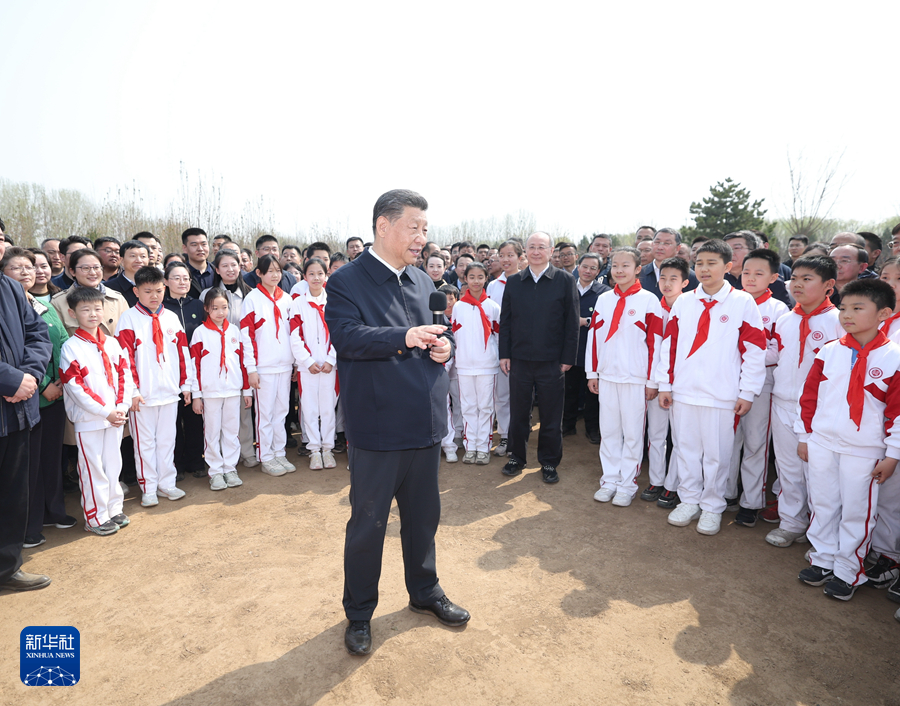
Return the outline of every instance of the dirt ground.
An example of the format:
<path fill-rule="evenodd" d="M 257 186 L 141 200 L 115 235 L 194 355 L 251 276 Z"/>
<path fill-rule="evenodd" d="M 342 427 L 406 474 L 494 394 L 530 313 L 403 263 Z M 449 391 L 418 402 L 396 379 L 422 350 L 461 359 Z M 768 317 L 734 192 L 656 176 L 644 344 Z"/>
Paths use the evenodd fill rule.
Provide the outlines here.
<path fill-rule="evenodd" d="M 278 479 L 242 469 L 243 487 L 212 493 L 204 479 L 185 479 L 186 499 L 143 510 L 133 491 L 125 502 L 133 524 L 110 538 L 48 527 L 46 545 L 26 551 L 25 570 L 50 574 L 53 586 L 34 593 L 0 595 L 0 704 L 178 705 L 233 704 L 900 704 L 900 627 L 883 592 L 864 587 L 846 604 L 796 580 L 807 544 L 778 550 L 762 540 L 772 526 L 738 527 L 727 513 L 720 534 L 712 538 L 666 524 L 666 511 L 638 500 L 625 509 L 593 501 L 599 470 L 597 451 L 581 434 L 567 438 L 558 486 L 545 486 L 535 465 L 533 434 L 529 471 L 513 480 L 502 476 L 500 458 L 485 467 L 443 463 L 441 470 L 443 513 L 437 543 L 439 577 L 448 595 L 473 613 L 469 626 L 455 630 L 407 610 L 396 513 L 388 527 L 380 602 L 373 621 L 374 652 L 366 658 L 349 657 L 343 647 L 342 542 L 349 511 L 346 455 L 338 455 L 338 469 L 310 473 L 303 458 L 298 472 Z M 19 680 L 19 632 L 29 625 L 73 625 L 82 632 L 81 682 L 73 687 L 25 687 Z M 69 495 L 69 512 L 81 518 L 76 495 Z"/>

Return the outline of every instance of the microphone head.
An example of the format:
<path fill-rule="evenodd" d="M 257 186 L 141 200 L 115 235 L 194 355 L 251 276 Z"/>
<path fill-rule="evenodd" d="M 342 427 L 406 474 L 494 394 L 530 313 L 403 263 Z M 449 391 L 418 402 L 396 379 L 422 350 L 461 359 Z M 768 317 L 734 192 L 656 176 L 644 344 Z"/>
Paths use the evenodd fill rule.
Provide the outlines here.
<path fill-rule="evenodd" d="M 435 291 L 430 294 L 429 301 L 429 309 L 433 312 L 444 312 L 447 307 L 447 296 L 445 292 Z"/>

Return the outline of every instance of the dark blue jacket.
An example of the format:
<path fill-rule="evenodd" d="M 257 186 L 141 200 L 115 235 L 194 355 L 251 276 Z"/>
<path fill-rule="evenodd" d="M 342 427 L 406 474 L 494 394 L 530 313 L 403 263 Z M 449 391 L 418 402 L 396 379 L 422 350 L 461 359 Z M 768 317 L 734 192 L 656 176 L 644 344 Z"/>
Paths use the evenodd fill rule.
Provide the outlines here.
<path fill-rule="evenodd" d="M 416 267 L 407 266 L 399 279 L 367 250 L 329 277 L 325 317 L 335 349 L 347 440 L 350 444 L 366 450 L 389 451 L 431 447 L 440 442 L 446 432 L 449 381 L 444 366 L 431 360 L 429 350 L 406 347 L 405 339 L 408 328 L 433 323 L 428 299 L 435 290 L 431 278 Z M 450 331 L 444 335 L 452 342 Z"/>
<path fill-rule="evenodd" d="M 612 289 L 607 285 L 595 280 L 587 291 L 579 296 L 580 306 L 580 317 L 591 320 L 598 296 Z M 585 354 L 587 337 L 590 329 L 584 326 L 579 326 L 579 338 L 578 351 L 575 365 L 584 367 Z"/>
<path fill-rule="evenodd" d="M 138 301 L 137 295 L 134 292 L 134 284 L 125 277 L 124 271 L 102 283 L 107 287 L 123 295 L 129 307 L 134 307 Z"/>
<path fill-rule="evenodd" d="M 163 306 L 177 315 L 185 331 L 188 343 L 190 344 L 194 332 L 198 326 L 202 324 L 206 317 L 206 313 L 202 302 L 192 296 L 188 295 L 180 299 L 175 299 L 167 294 L 164 299 Z"/>
<path fill-rule="evenodd" d="M 15 396 L 25 373 L 33 375 L 39 383 L 43 378 L 52 354 L 52 346 L 47 325 L 28 302 L 21 284 L 4 275 L 0 275 L 0 437 L 6 437 L 11 432 L 30 429 L 39 422 L 39 402 L 40 396 L 37 392 L 28 400 L 14 404 L 9 403 L 2 397 Z"/>
<path fill-rule="evenodd" d="M 662 299 L 662 294 L 659 288 L 654 268 L 652 262 L 643 267 L 639 277 L 642 288 L 649 291 L 655 295 L 658 299 Z M 693 270 L 691 268 L 688 279 L 689 283 L 684 289 L 684 292 L 690 291 L 696 288 L 699 284 Z"/>

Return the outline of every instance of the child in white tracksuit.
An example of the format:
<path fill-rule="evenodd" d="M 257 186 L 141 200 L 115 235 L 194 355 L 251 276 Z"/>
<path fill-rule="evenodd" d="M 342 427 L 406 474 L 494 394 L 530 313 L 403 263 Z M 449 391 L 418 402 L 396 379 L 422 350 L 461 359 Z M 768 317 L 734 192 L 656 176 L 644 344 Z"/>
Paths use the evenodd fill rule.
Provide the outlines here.
<path fill-rule="evenodd" d="M 252 402 L 247 374 L 243 362 L 241 338 L 239 329 L 228 321 L 229 304 L 225 292 L 213 287 L 203 300 L 207 318 L 193 333 L 190 350 L 196 373 L 192 390 L 192 406 L 195 413 L 204 415 L 205 459 L 209 467 L 209 482 L 212 491 L 243 485 L 235 469 L 241 454 L 239 437 L 242 397 L 244 406 L 248 408 Z"/>

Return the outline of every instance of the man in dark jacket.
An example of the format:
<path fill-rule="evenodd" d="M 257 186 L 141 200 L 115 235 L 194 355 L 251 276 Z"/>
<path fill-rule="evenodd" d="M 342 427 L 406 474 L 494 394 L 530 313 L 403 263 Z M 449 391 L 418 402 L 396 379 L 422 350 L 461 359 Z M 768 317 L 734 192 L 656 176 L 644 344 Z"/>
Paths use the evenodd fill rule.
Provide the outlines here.
<path fill-rule="evenodd" d="M 427 201 L 414 191 L 396 190 L 380 196 L 373 213 L 374 246 L 330 276 L 325 317 L 337 355 L 351 474 L 351 516 L 346 529 L 344 560 L 345 581 L 343 603 L 349 623 L 344 636 L 348 653 L 361 656 L 371 651 L 370 621 L 377 603 L 384 537 L 393 498 L 397 500 L 401 523 L 400 534 L 411 611 L 434 614 L 444 625 L 459 626 L 469 621 L 469 613 L 449 600 L 437 580 L 434 538 L 440 515 L 438 476 L 440 442 L 446 432 L 449 379 L 443 365 L 452 354 L 452 338 L 444 326 L 433 326 L 428 297 L 435 291 L 430 277 L 413 265 L 427 239 Z"/>
<path fill-rule="evenodd" d="M 27 573 L 21 570 L 23 547 L 27 523 L 29 471 L 29 451 L 30 431 L 39 421 L 39 402 L 38 383 L 43 377 L 52 353 L 47 325 L 26 300 L 22 285 L 0 274 L 0 589 L 20 591 L 39 589 L 50 584 L 48 576 Z M 0 259 L 5 251 L 5 239 L 0 228 Z"/>
<path fill-rule="evenodd" d="M 678 248 L 682 241 L 682 237 L 679 231 L 666 227 L 656 232 L 652 242 L 653 261 L 643 267 L 639 277 L 642 288 L 654 294 L 659 299 L 663 298 L 659 288 L 660 266 L 663 261 L 669 258 L 677 256 Z M 693 270 L 689 270 L 688 285 L 684 288 L 684 292 L 694 290 L 699 284 Z"/>
<path fill-rule="evenodd" d="M 529 266 L 524 270 L 508 278 L 502 300 L 499 339 L 500 369 L 510 376 L 510 422 L 508 435 L 510 458 L 503 470 L 504 475 L 518 475 L 525 466 L 527 443 L 531 428 L 530 416 L 535 393 L 540 407 L 540 429 L 538 445 L 538 459 L 542 467 L 542 480 L 547 483 L 556 483 L 559 479 L 557 468 L 562 456 L 562 434 L 561 429 L 564 399 L 564 374 L 575 364 L 578 346 L 579 310 L 575 279 L 572 275 L 549 264 L 552 246 L 549 234 L 537 231 L 526 240 L 526 255 Z"/>

